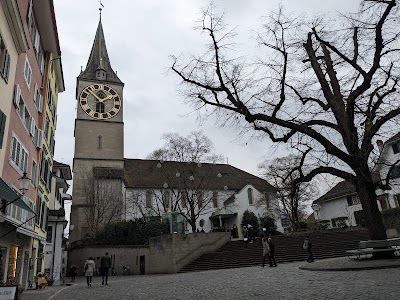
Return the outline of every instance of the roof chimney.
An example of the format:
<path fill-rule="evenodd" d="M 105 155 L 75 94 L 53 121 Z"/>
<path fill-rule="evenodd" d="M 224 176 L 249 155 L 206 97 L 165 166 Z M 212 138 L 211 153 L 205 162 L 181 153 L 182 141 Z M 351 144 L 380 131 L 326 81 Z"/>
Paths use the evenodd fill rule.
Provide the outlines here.
<path fill-rule="evenodd" d="M 379 153 L 381 153 L 383 149 L 383 141 L 381 140 L 377 140 L 377 143 L 376 141 L 379 151 Z"/>

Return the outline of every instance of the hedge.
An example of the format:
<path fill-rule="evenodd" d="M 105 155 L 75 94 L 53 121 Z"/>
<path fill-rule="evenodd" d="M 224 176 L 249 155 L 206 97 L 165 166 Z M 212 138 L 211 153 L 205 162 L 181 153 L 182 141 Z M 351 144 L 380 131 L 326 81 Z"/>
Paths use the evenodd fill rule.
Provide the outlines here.
<path fill-rule="evenodd" d="M 383 223 L 384 221 L 385 226 L 389 227 L 393 227 L 400 226 L 400 207 L 395 207 L 397 208 L 392 208 L 383 210 L 382 213 Z"/>

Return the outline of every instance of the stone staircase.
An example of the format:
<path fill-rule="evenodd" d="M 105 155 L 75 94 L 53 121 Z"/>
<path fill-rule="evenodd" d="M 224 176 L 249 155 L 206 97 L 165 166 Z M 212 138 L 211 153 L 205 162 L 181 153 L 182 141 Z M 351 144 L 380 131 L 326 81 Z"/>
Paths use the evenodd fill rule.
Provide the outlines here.
<path fill-rule="evenodd" d="M 303 242 L 308 234 L 313 244 L 314 259 L 319 259 L 345 256 L 345 250 L 358 249 L 358 242 L 361 240 L 369 240 L 369 234 L 367 230 L 363 229 L 349 229 L 345 230 L 331 230 L 308 233 L 298 233 L 289 235 L 273 236 L 272 238 L 276 248 L 275 258 L 278 264 L 284 262 L 302 261 L 307 259 L 307 251 L 302 248 Z M 199 271 L 215 269 L 222 269 L 244 267 L 262 265 L 262 247 L 261 238 L 257 238 L 253 244 L 247 243 L 247 247 L 243 241 L 233 241 L 229 242 L 216 251 L 216 252 L 205 254 L 200 257 L 180 270 L 179 273 Z"/>

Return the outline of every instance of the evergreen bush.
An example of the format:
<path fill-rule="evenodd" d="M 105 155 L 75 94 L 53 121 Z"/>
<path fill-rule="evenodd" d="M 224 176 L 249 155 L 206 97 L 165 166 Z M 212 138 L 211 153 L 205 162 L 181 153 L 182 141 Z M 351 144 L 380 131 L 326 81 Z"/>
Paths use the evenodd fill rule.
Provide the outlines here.
<path fill-rule="evenodd" d="M 257 216 L 252 212 L 248 210 L 247 210 L 243 213 L 242 222 L 241 224 L 243 229 L 244 226 L 246 226 L 249 224 L 253 227 L 254 233 L 257 236 L 259 233 L 259 222 Z"/>

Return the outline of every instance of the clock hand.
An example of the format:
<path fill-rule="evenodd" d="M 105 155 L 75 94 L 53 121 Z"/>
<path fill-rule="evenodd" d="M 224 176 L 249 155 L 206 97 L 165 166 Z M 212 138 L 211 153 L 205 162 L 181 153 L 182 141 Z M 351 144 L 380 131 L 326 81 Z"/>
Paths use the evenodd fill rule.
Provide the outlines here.
<path fill-rule="evenodd" d="M 111 95 L 108 95 L 108 96 L 102 99 L 102 101 L 105 101 L 113 98 L 115 96 Z"/>
<path fill-rule="evenodd" d="M 99 102 L 103 102 L 105 100 L 100 98 L 92 91 L 93 90 L 88 89 L 89 93 L 91 93 Z"/>

